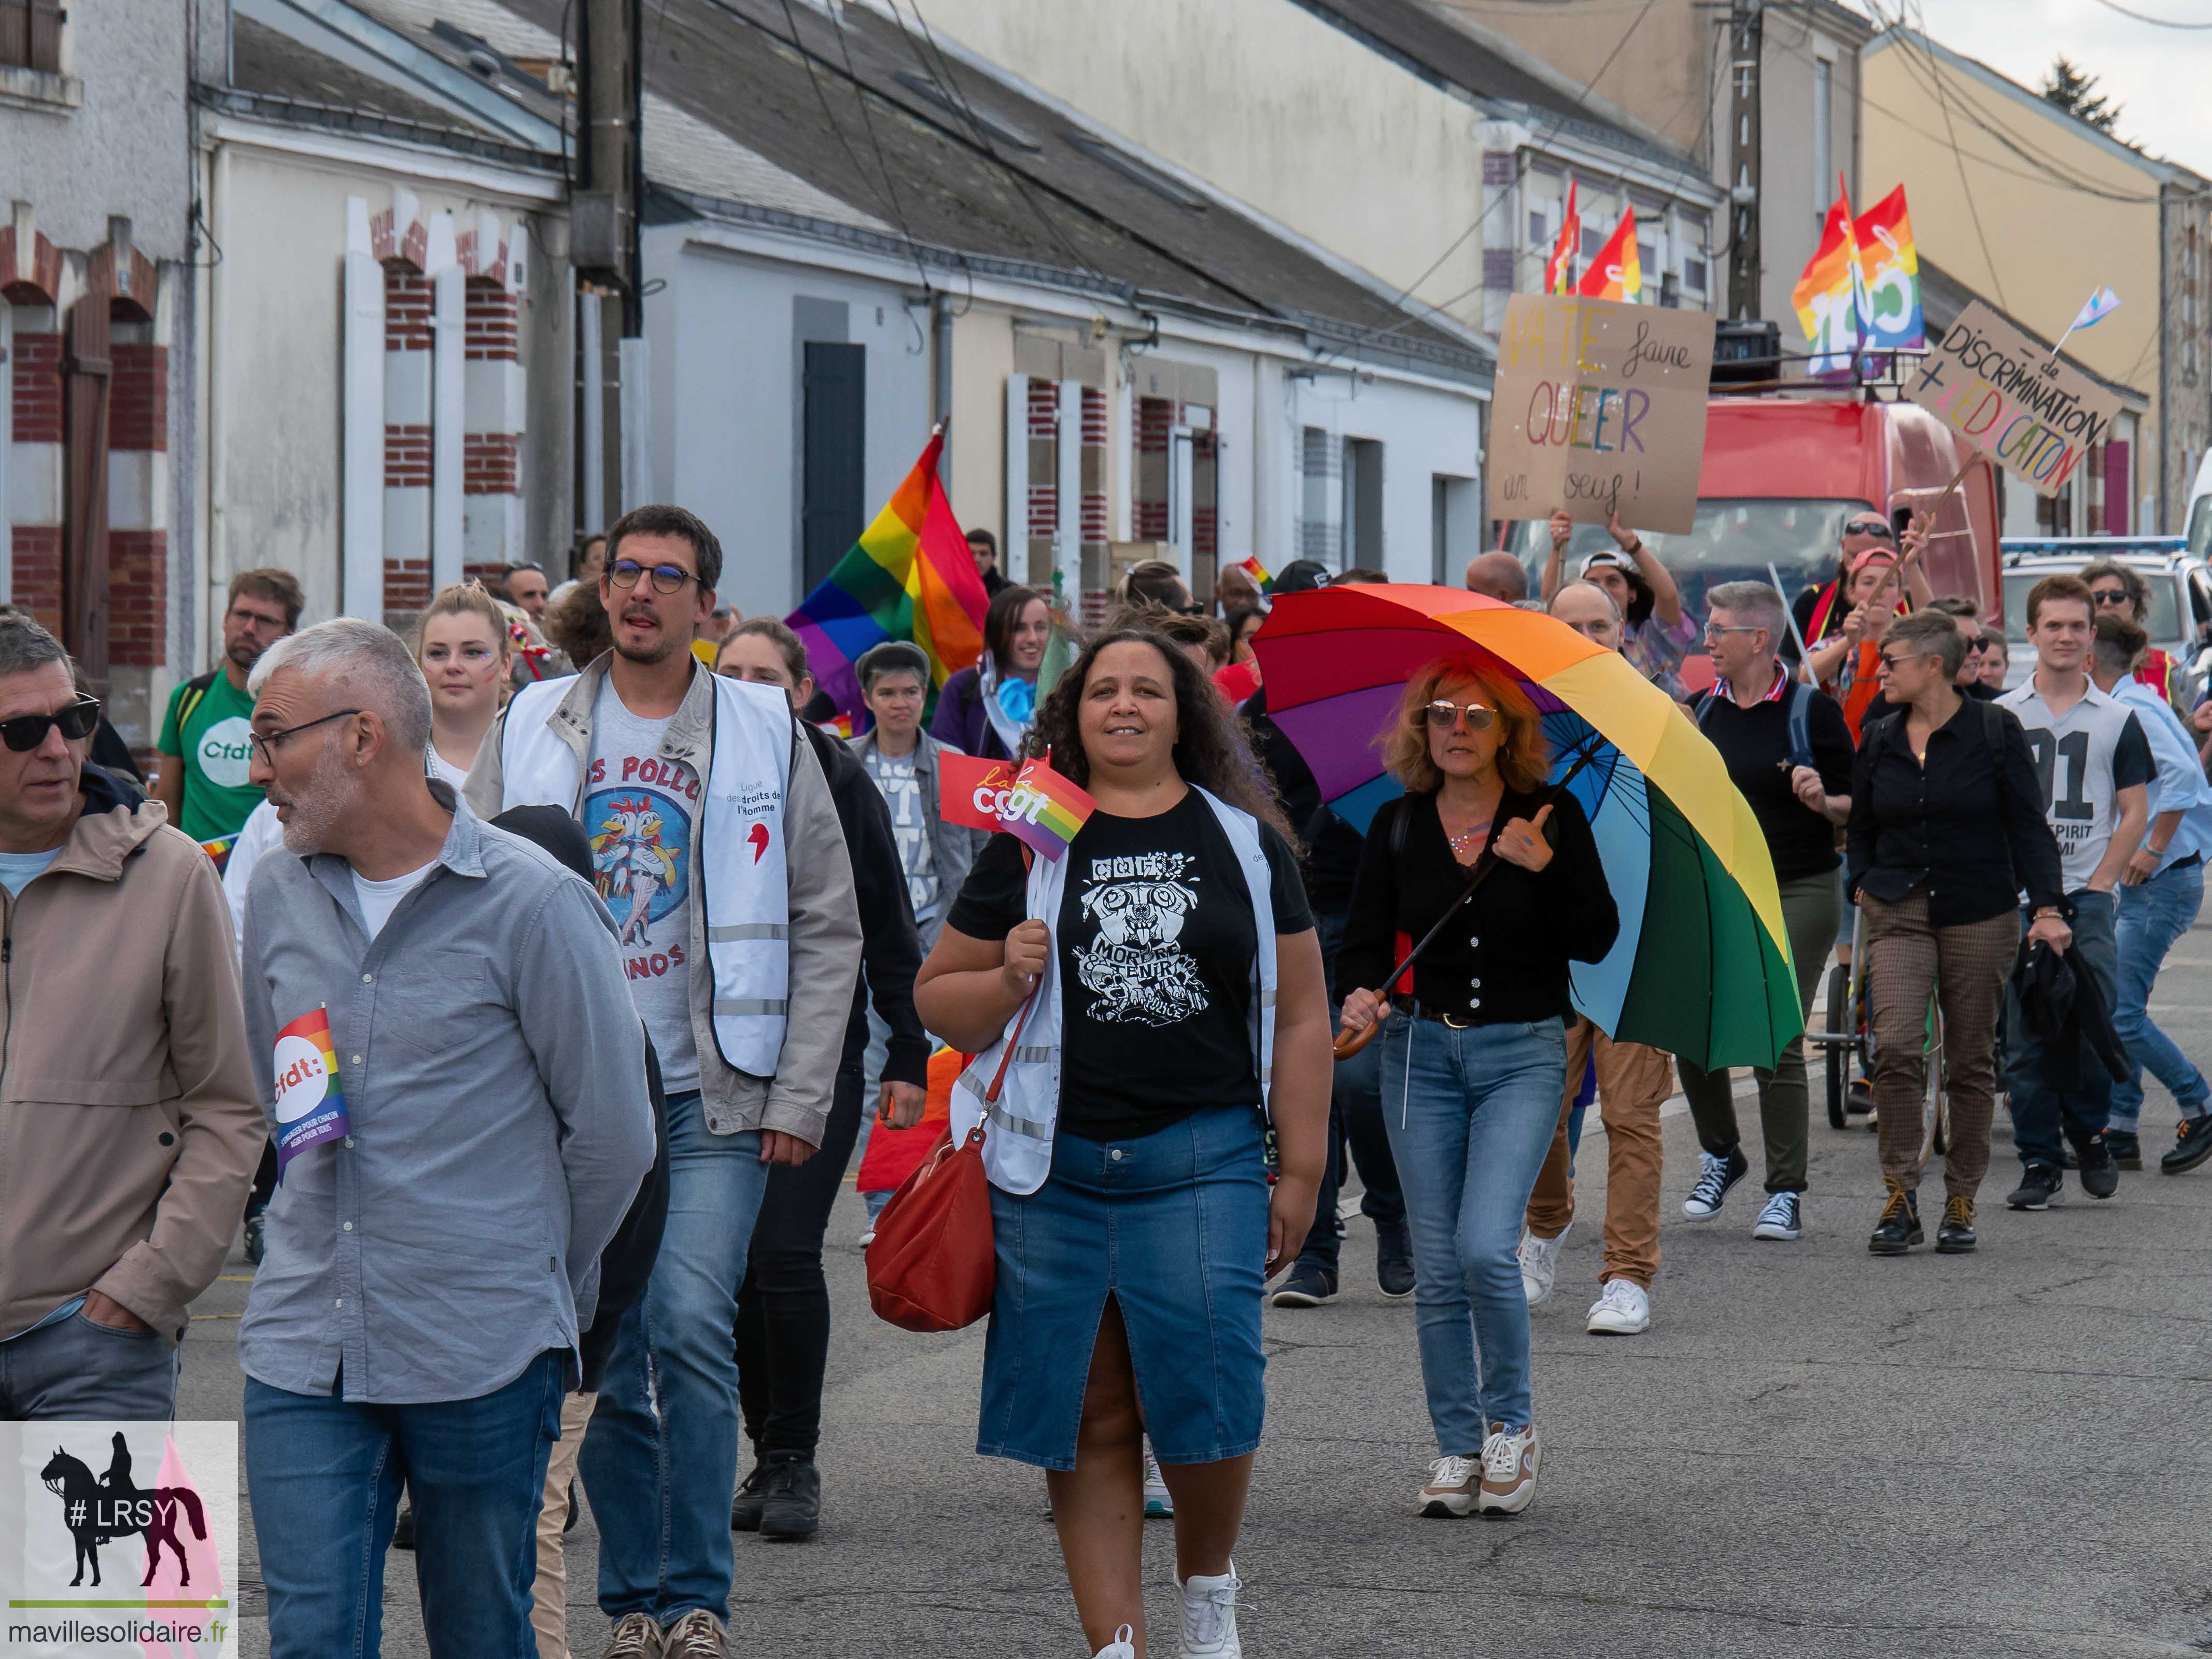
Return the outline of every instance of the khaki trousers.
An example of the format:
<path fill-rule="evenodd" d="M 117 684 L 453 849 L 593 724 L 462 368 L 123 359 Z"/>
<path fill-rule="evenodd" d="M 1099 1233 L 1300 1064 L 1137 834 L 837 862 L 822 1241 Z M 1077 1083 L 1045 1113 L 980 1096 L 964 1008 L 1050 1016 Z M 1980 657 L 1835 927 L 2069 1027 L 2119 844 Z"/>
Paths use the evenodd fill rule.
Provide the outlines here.
<path fill-rule="evenodd" d="M 572 1392 L 562 1400 L 561 1437 L 550 1450 L 537 1530 L 537 1568 L 531 1620 L 540 1659 L 570 1659 L 567 1628 L 564 1532 L 569 1512 L 569 1492 L 597 1395 Z"/>
<path fill-rule="evenodd" d="M 1554 1238 L 1565 1231 L 1575 1215 L 1568 1144 L 1568 1119 L 1588 1061 L 1595 1054 L 1601 1119 L 1607 1132 L 1607 1178 L 1601 1282 L 1619 1276 L 1648 1290 L 1660 1261 L 1659 1224 L 1662 1154 L 1659 1109 L 1674 1091 L 1669 1054 L 1645 1045 L 1616 1042 L 1579 1017 L 1566 1029 L 1566 1082 L 1557 1130 L 1527 1210 L 1528 1228 L 1537 1238 Z"/>

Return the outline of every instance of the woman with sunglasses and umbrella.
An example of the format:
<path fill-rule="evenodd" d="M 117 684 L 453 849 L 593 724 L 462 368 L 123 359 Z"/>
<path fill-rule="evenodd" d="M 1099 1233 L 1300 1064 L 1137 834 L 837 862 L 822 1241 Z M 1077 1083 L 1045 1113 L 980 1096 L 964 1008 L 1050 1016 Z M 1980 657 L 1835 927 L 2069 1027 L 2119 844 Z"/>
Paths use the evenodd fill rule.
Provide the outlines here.
<path fill-rule="evenodd" d="M 1342 1027 L 1354 1034 L 1382 1023 L 1383 1115 L 1405 1191 L 1415 1260 L 1418 1345 L 1438 1455 L 1417 1499 L 1423 1515 L 1516 1514 L 1531 1501 L 1541 1455 L 1529 1384 L 1529 1320 L 1517 1254 L 1522 1217 L 1558 1123 L 1565 1072 L 1570 960 L 1597 963 L 1613 945 L 1620 919 L 1589 822 L 1571 794 L 1547 792 L 1549 748 L 1530 697 L 1486 658 L 1471 652 L 1439 659 L 1413 677 L 1383 742 L 1386 764 L 1408 793 L 1377 811 L 1366 842 L 1340 954 L 1340 983 L 1355 987 L 1343 1001 Z M 1389 981 L 1397 934 L 1427 942 L 1413 963 L 1411 993 Z"/>

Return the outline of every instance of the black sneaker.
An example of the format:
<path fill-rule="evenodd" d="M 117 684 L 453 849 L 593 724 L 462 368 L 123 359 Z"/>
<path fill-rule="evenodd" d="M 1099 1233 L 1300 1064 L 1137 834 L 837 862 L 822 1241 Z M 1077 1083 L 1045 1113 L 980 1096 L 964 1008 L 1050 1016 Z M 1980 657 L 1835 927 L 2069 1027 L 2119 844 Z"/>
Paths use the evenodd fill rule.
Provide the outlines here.
<path fill-rule="evenodd" d="M 416 1547 L 416 1529 L 411 1504 L 403 1504 L 398 1514 L 391 1547 L 412 1552 Z"/>
<path fill-rule="evenodd" d="M 2118 1186 L 2118 1170 L 2114 1157 L 2102 1134 L 2085 1142 L 2078 1150 L 2080 1180 L 2083 1190 L 2094 1197 L 2101 1200 L 2112 1196 Z"/>
<path fill-rule="evenodd" d="M 2117 1168 L 2123 1170 L 2140 1171 L 2142 1167 L 2140 1138 L 2136 1133 L 2108 1129 L 2104 1135 L 2105 1143 Z"/>
<path fill-rule="evenodd" d="M 258 1266 L 263 1261 L 265 1246 L 265 1208 L 258 1207 L 248 1211 L 245 1218 L 243 1226 L 243 1247 L 246 1258 L 249 1264 Z"/>
<path fill-rule="evenodd" d="M 1338 1289 L 1336 1275 L 1302 1260 L 1297 1262 L 1270 1297 L 1274 1307 L 1296 1309 L 1317 1307 L 1334 1298 Z"/>
<path fill-rule="evenodd" d="M 1924 1233 L 1917 1211 L 1917 1195 L 1893 1180 L 1885 1182 L 1889 1194 L 1879 1223 L 1868 1242 L 1870 1253 L 1887 1255 L 1902 1254 L 1924 1241 Z"/>
<path fill-rule="evenodd" d="M 1382 1293 L 1389 1299 L 1402 1299 L 1413 1292 L 1416 1277 L 1411 1252 L 1409 1233 L 1404 1223 L 1394 1227 L 1377 1227 L 1376 1276 Z"/>
<path fill-rule="evenodd" d="M 798 1540 L 811 1537 L 818 1530 L 821 1492 L 819 1471 L 811 1458 L 782 1454 L 771 1458 L 763 1486 L 762 1510 L 758 1531 L 764 1540 Z"/>
<path fill-rule="evenodd" d="M 1706 1221 L 1720 1212 L 1729 1191 L 1747 1173 L 1748 1164 L 1740 1146 L 1731 1147 L 1724 1157 L 1701 1151 L 1700 1174 L 1681 1208 L 1686 1218 L 1693 1221 Z"/>
<path fill-rule="evenodd" d="M 757 1456 L 754 1467 L 741 1483 L 733 1497 L 731 1515 L 731 1528 L 737 1532 L 756 1532 L 760 1530 L 768 1468 L 764 1459 Z"/>
<path fill-rule="evenodd" d="M 2016 1210 L 2042 1210 L 2060 1200 L 2063 1194 L 2063 1176 L 2057 1169 L 2049 1164 L 2030 1164 L 2026 1168 L 2021 1183 L 2006 1200 L 2007 1207 Z"/>
<path fill-rule="evenodd" d="M 2161 1158 L 2160 1167 L 2163 1173 L 2173 1175 L 2192 1170 L 2212 1156 L 2212 1113 L 2185 1117 L 2178 1127 L 2175 1144 Z"/>
<path fill-rule="evenodd" d="M 574 1531 L 579 1524 L 580 1509 L 576 1482 L 573 1480 L 568 1483 L 567 1514 L 562 1530 L 564 1535 Z"/>
<path fill-rule="evenodd" d="M 1973 1252 L 1978 1242 L 1973 1224 L 1976 1211 L 1973 1200 L 1960 1194 L 1953 1194 L 1947 1200 L 1942 1220 L 1939 1227 L 1934 1250 L 1939 1254 L 1959 1254 Z"/>

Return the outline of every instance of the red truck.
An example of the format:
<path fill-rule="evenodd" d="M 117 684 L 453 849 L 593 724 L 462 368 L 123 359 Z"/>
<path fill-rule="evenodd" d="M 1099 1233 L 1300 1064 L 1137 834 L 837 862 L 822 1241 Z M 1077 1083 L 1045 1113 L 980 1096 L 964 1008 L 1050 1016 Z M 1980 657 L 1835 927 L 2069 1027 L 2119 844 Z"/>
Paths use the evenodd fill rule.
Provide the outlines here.
<path fill-rule="evenodd" d="M 1787 601 L 1835 575 L 1839 528 L 1851 516 L 1874 507 L 1901 526 L 1914 509 L 1928 513 L 1960 465 L 1958 441 L 1936 417 L 1909 401 L 1810 392 L 1718 395 L 1711 398 L 1694 527 L 1686 533 L 1644 532 L 1644 538 L 1673 574 L 1692 614 L 1703 617 L 1707 588 L 1739 579 L 1767 581 L 1770 561 L 1779 573 Z M 1935 592 L 1972 596 L 1990 614 L 2002 604 L 1996 486 L 1990 461 L 1982 457 L 1936 513 L 1925 565 Z M 1504 546 L 1529 568 L 1533 596 L 1550 553 L 1549 535 L 1542 520 L 1509 525 Z M 1613 545 L 1601 526 L 1577 525 L 1566 563 L 1571 576 L 1583 556 Z M 1711 683 L 1702 656 L 1686 665 L 1686 684 Z"/>

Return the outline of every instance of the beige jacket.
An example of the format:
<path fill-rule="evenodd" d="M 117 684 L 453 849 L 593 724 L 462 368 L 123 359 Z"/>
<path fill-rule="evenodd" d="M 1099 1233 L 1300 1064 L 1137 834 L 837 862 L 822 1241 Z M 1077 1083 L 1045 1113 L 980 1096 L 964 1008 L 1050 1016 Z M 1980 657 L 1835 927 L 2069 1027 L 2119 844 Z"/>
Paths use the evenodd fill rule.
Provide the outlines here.
<path fill-rule="evenodd" d="M 765 1128 L 789 1133 L 818 1148 L 823 1143 L 860 966 L 861 933 L 851 863 L 828 782 L 811 745 L 795 739 L 783 817 L 789 884 L 788 985 L 785 1035 L 774 1077 L 750 1077 L 724 1063 L 714 1038 L 712 975 L 702 971 L 691 975 L 692 1025 L 699 1059 L 702 1097 L 709 1133 L 726 1135 Z M 591 756 L 593 707 L 613 658 L 608 652 L 581 671 L 546 721 L 577 755 L 579 785 L 570 813 L 580 812 Z M 702 665 L 663 737 L 659 754 L 704 776 L 711 765 L 712 675 Z M 464 791 L 471 810 L 489 823 L 507 807 L 502 741 L 509 708 L 481 744 Z M 708 962 L 704 905 L 691 906 L 690 962 Z"/>
<path fill-rule="evenodd" d="M 56 862 L 14 896 L 0 887 L 0 1335 L 16 1335 L 69 1300 L 96 1289 L 137 1315 L 173 1342 L 182 1339 L 189 1304 L 216 1278 L 232 1242 L 267 1132 L 248 1060 L 231 922 L 219 879 L 205 852 L 173 827 L 158 801 L 131 808 L 94 794 Z"/>

